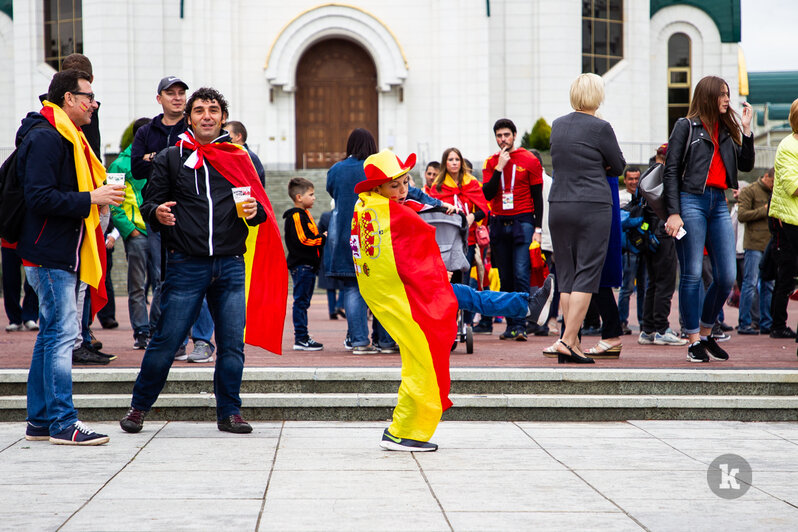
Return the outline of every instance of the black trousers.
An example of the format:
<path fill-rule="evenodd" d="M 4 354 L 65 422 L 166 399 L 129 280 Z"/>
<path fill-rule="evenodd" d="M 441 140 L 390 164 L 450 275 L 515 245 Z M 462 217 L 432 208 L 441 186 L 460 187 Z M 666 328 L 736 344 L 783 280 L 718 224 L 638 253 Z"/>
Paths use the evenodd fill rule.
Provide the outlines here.
<path fill-rule="evenodd" d="M 772 330 L 784 329 L 787 325 L 787 305 L 789 301 L 789 297 L 795 288 L 795 278 L 798 273 L 798 226 L 785 223 L 779 224 L 777 220 L 775 224 L 771 224 L 771 228 L 775 229 L 774 236 L 775 245 L 774 250 L 774 257 L 777 269 L 771 305 L 771 312 L 773 321 Z"/>
<path fill-rule="evenodd" d="M 602 339 L 615 338 L 623 335 L 617 304 L 612 288 L 608 287 L 600 287 L 599 292 L 593 295 L 591 303 L 595 303 L 602 321 Z"/>
<path fill-rule="evenodd" d="M 669 237 L 662 237 L 656 253 L 646 252 L 644 256 L 648 275 L 648 279 L 644 301 L 643 322 L 641 326 L 642 331 L 648 334 L 656 332 L 663 334 L 669 326 L 668 318 L 670 313 L 672 297 L 676 287 L 676 273 L 678 269 L 678 264 L 674 239 Z"/>

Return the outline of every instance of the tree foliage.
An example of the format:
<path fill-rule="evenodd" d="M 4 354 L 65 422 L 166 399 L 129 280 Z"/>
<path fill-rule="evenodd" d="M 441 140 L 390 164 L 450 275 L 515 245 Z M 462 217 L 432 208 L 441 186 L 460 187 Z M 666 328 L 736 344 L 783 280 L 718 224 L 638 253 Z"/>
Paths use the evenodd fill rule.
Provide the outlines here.
<path fill-rule="evenodd" d="M 524 148 L 529 149 L 533 148 L 542 151 L 546 151 L 550 149 L 550 144 L 551 126 L 547 123 L 545 119 L 541 117 L 537 120 L 532 129 L 531 132 L 524 133 L 521 140 L 521 146 Z"/>

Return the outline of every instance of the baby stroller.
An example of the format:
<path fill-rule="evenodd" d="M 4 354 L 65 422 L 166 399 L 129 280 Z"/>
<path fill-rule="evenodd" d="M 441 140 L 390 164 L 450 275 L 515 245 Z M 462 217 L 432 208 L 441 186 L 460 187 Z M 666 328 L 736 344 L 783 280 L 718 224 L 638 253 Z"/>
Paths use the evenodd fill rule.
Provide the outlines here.
<path fill-rule="evenodd" d="M 461 213 L 453 215 L 446 214 L 445 209 L 438 207 L 423 210 L 418 213 L 424 221 L 436 228 L 435 238 L 440 250 L 445 266 L 449 272 L 460 272 L 464 275 L 470 275 L 470 265 L 466 257 L 468 250 L 468 228 L 465 215 Z M 473 354 L 473 338 L 472 327 L 470 323 L 465 323 L 463 310 L 458 310 L 457 325 L 457 337 L 452 349 L 456 348 L 458 342 L 466 344 L 466 353 Z"/>

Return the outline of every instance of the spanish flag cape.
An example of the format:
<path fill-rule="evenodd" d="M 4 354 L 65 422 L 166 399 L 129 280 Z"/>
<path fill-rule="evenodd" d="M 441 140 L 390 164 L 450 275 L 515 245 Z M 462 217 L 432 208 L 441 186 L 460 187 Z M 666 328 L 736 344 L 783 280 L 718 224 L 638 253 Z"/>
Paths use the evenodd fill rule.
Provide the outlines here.
<path fill-rule="evenodd" d="M 351 242 L 357 278 L 361 294 L 376 317 L 399 345 L 402 357 L 402 382 L 391 432 L 394 436 L 428 441 L 439 421 L 441 413 L 450 407 L 449 353 L 456 336 L 456 318 L 458 306 L 434 236 L 436 230 L 420 218 L 414 210 L 375 193 L 365 192 L 360 194 L 354 210 Z"/>
<path fill-rule="evenodd" d="M 227 142 L 215 142 L 199 145 L 190 129 L 181 134 L 176 145 L 194 151 L 186 161 L 185 165 L 197 169 L 203 166 L 205 159 L 234 187 L 250 186 L 251 194 L 266 211 L 267 219 L 264 223 L 254 226 L 248 226 L 249 232 L 246 242 L 245 264 L 246 270 L 245 294 L 246 300 L 246 325 L 244 339 L 245 343 L 261 347 L 277 354 L 282 354 L 282 342 L 288 287 L 287 267 L 280 234 L 273 209 L 247 151 L 241 146 Z"/>
<path fill-rule="evenodd" d="M 446 173 L 444 181 L 441 184 L 441 189 L 439 192 L 437 185 L 431 186 L 429 195 L 442 201 L 452 204 L 456 207 L 463 209 L 467 213 L 471 213 L 475 212 L 475 207 L 482 211 L 486 216 L 485 221 L 489 212 L 488 204 L 482 191 L 482 185 L 475 177 L 468 173 L 464 174 L 461 185 L 458 186 L 450 175 Z M 476 224 L 472 224 L 469 230 L 468 245 L 473 245 L 475 241 Z"/>
<path fill-rule="evenodd" d="M 92 319 L 100 309 L 104 307 L 108 300 L 105 287 L 106 263 L 105 241 L 100 223 L 98 205 L 91 204 L 89 215 L 84 219 L 85 235 L 82 240 L 79 252 L 79 279 L 90 286 L 91 314 Z M 65 138 L 72 144 L 77 178 L 78 192 L 89 192 L 103 185 L 106 177 L 106 170 L 90 148 L 83 132 L 75 125 L 62 108 L 45 100 L 40 114 Z M 103 248 L 102 252 L 98 249 L 101 244 Z"/>

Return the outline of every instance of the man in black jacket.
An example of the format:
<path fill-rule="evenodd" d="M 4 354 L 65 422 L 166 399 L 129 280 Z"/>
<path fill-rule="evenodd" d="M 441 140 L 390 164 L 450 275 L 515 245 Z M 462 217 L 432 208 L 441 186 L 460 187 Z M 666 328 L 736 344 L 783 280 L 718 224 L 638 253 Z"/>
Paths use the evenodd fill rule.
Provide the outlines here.
<path fill-rule="evenodd" d="M 53 75 L 46 103 L 40 113 L 29 113 L 17 134 L 18 151 L 17 168 L 27 207 L 17 250 L 25 265 L 26 277 L 39 298 L 40 329 L 33 351 L 27 386 L 28 406 L 26 440 L 48 440 L 53 443 L 71 445 L 98 445 L 108 442 L 108 436 L 95 433 L 80 422 L 72 400 L 71 364 L 73 343 L 78 334 L 78 312 L 75 295 L 79 270 L 96 271 L 101 259 L 91 254 L 91 240 L 97 243 L 98 206 L 118 205 L 124 197 L 124 188 L 118 185 L 96 186 L 91 173 L 102 172 L 101 162 L 88 150 L 88 143 L 79 128 L 90 123 L 92 114 L 97 108 L 88 73 L 71 68 Z"/>
<path fill-rule="evenodd" d="M 227 102 L 217 90 L 202 87 L 192 95 L 187 104 L 185 114 L 190 129 L 180 136 L 180 145 L 160 152 L 153 160 L 152 171 L 144 196 L 141 213 L 150 226 L 162 233 L 168 255 L 168 264 L 162 295 L 162 313 L 155 333 L 147 348 L 133 392 L 130 410 L 120 423 L 125 432 L 141 431 L 144 417 L 155 402 L 165 383 L 176 350 L 194 322 L 206 297 L 217 324 L 216 337 L 218 348 L 214 386 L 217 404 L 217 425 L 220 431 L 248 434 L 253 428 L 240 417 L 240 388 L 244 364 L 245 288 L 245 268 L 243 256 L 246 249 L 247 225 L 256 225 L 266 221 L 266 212 L 263 206 L 252 198 L 243 205 L 243 219 L 238 217 L 232 193 L 234 174 L 242 170 L 240 157 L 246 157 L 245 177 L 252 186 L 262 188 L 245 150 L 229 150 L 229 136 L 220 132 L 228 114 Z"/>

